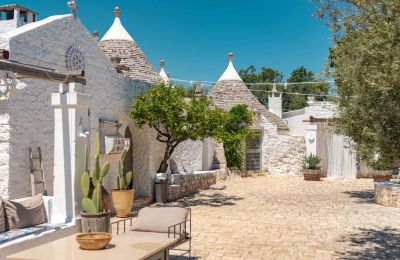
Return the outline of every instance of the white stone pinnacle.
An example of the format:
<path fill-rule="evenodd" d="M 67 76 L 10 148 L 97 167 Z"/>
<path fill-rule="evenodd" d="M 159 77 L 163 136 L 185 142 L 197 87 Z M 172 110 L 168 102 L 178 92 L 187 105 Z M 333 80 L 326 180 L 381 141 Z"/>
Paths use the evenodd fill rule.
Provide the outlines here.
<path fill-rule="evenodd" d="M 161 68 L 159 74 L 165 83 L 169 83 L 170 81 L 169 77 L 166 72 L 165 69 L 165 64 L 164 60 L 161 60 L 160 65 Z"/>
<path fill-rule="evenodd" d="M 125 40 L 134 41 L 133 39 L 123 26 L 120 19 L 120 10 L 117 6 L 114 10 L 115 19 L 114 22 L 110 28 L 101 40 L 101 41 L 108 40 Z"/>
<path fill-rule="evenodd" d="M 233 54 L 231 53 L 229 53 L 229 63 L 227 68 L 218 81 L 227 80 L 242 80 L 238 73 L 237 72 L 233 65 Z"/>

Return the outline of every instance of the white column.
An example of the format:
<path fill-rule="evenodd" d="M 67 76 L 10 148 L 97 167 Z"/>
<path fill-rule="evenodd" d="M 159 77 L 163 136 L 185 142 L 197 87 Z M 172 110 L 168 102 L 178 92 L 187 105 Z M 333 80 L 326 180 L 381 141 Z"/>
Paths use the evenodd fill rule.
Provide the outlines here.
<path fill-rule="evenodd" d="M 20 9 L 19 8 L 15 8 L 14 11 L 14 18 L 13 16 L 14 20 L 18 20 L 20 17 Z"/>
<path fill-rule="evenodd" d="M 27 15 L 27 23 L 31 23 L 34 22 L 33 19 L 33 13 L 32 12 L 28 12 Z"/>
<path fill-rule="evenodd" d="M 51 223 L 62 223 L 69 222 L 80 215 L 82 195 L 80 189 L 80 177 L 84 169 L 83 157 L 84 153 L 84 145 L 91 139 L 84 133 L 89 127 L 89 107 L 91 96 L 86 94 L 76 92 L 75 87 L 75 83 L 70 83 L 68 87 L 64 84 L 60 84 L 59 93 L 52 93 L 52 106 L 54 106 L 55 116 L 54 151 L 54 189 L 53 210 L 51 218 Z"/>
<path fill-rule="evenodd" d="M 306 128 L 306 148 L 307 156 L 311 155 L 309 154 L 317 155 L 317 125 L 307 125 Z"/>

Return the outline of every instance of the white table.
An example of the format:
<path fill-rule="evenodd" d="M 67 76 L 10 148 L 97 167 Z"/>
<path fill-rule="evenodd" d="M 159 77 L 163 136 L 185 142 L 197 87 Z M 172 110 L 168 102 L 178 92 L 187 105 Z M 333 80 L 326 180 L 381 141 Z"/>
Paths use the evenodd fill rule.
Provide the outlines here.
<path fill-rule="evenodd" d="M 131 232 L 121 235 L 114 235 L 109 245 L 106 249 L 93 251 L 80 249 L 74 235 L 66 237 L 11 255 L 7 257 L 7 260 L 93 260 L 117 260 L 150 259 L 168 259 L 169 253 L 169 248 L 179 240 L 176 238 L 168 238 L 168 234 L 140 232 Z"/>

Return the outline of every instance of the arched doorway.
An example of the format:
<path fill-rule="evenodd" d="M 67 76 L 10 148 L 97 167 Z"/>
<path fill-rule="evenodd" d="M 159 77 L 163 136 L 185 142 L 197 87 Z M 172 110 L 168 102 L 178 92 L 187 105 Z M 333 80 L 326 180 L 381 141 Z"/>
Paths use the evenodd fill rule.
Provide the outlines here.
<path fill-rule="evenodd" d="M 129 138 L 130 142 L 130 145 L 124 160 L 123 162 L 123 166 L 124 174 L 125 174 L 130 171 L 133 171 L 133 148 L 132 139 L 132 135 L 128 126 L 126 128 L 124 136 L 125 138 Z M 130 188 L 132 188 L 132 182 L 131 181 Z"/>

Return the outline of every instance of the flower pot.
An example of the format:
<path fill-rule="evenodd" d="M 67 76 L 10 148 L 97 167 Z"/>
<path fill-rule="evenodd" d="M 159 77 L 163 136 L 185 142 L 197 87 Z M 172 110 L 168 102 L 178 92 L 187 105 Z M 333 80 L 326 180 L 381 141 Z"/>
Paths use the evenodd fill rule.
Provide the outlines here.
<path fill-rule="evenodd" d="M 120 190 L 114 189 L 116 190 L 112 190 L 112 197 L 114 208 L 116 212 L 116 216 L 121 218 L 128 217 L 131 212 L 133 202 L 134 198 L 134 189 L 128 190 Z"/>
<path fill-rule="evenodd" d="M 81 213 L 81 221 L 82 233 L 99 232 L 110 232 L 110 212 L 109 210 L 101 213 L 87 213 L 83 211 Z"/>
<path fill-rule="evenodd" d="M 392 176 L 392 170 L 376 170 L 372 172 L 372 175 L 374 182 L 387 182 L 391 180 Z"/>
<path fill-rule="evenodd" d="M 320 181 L 321 175 L 321 171 L 318 169 L 303 169 L 303 172 L 304 180 L 309 181 Z"/>

